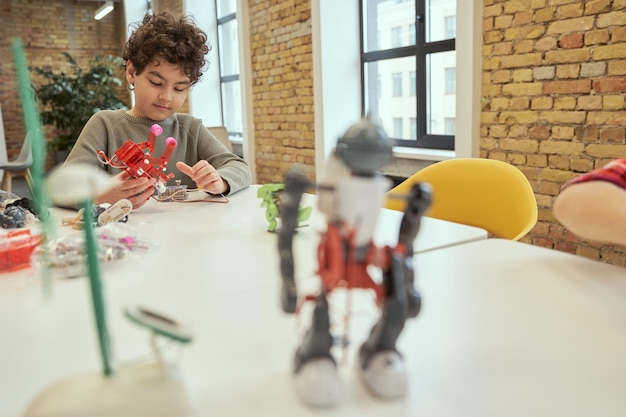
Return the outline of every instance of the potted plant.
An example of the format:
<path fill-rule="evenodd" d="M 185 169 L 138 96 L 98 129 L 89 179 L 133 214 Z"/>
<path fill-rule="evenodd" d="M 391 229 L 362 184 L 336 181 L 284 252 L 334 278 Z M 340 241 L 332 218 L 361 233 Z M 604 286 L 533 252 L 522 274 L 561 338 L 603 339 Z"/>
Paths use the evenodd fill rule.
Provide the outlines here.
<path fill-rule="evenodd" d="M 120 97 L 122 81 L 116 74 L 116 70 L 122 67 L 123 61 L 120 57 L 108 56 L 98 56 L 90 60 L 86 68 L 80 67 L 74 58 L 68 52 L 62 52 L 69 64 L 69 71 L 63 71 L 55 72 L 49 69 L 40 67 L 29 68 L 45 81 L 39 85 L 32 85 L 41 107 L 41 117 L 43 125 L 52 125 L 55 129 L 55 136 L 48 143 L 48 151 L 57 154 L 57 163 L 61 162 L 74 145 L 84 125 L 93 114 L 99 110 L 128 108 Z"/>

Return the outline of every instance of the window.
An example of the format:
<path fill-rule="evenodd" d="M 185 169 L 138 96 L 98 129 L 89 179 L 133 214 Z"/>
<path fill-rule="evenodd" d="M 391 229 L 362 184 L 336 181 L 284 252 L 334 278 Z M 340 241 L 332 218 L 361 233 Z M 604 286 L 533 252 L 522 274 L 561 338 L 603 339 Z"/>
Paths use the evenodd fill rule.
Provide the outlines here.
<path fill-rule="evenodd" d="M 403 122 L 402 118 L 393 118 L 393 133 L 395 137 L 402 137 L 403 133 Z"/>
<path fill-rule="evenodd" d="M 363 114 L 368 113 L 388 132 L 393 132 L 393 138 L 399 146 L 454 150 L 454 137 L 446 128 L 445 118 L 455 118 L 456 104 L 456 61 L 455 38 L 449 35 L 456 35 L 456 16 L 457 0 L 412 0 L 399 2 L 395 0 L 359 0 L 361 16 L 361 29 L 362 96 Z M 396 122 L 405 118 L 416 120 L 416 127 L 407 132 L 397 128 Z M 410 81 L 410 95 L 402 97 L 401 87 L 403 74 L 408 74 Z M 408 45 L 401 45 L 401 32 L 398 27 L 409 27 Z M 391 84 L 382 83 L 379 90 L 373 87 L 381 74 L 383 80 L 392 79 Z M 391 38 L 378 39 L 381 33 L 391 33 Z"/>
<path fill-rule="evenodd" d="M 444 34 L 445 39 L 452 39 L 456 38 L 456 15 L 451 15 L 453 16 L 447 16 L 444 18 L 445 36 Z"/>
<path fill-rule="evenodd" d="M 396 27 L 392 28 L 392 46 L 394 47 L 398 47 L 402 46 L 402 32 L 401 27 Z"/>
<path fill-rule="evenodd" d="M 218 37 L 218 51 L 223 122 L 231 137 L 242 138 L 243 124 L 240 78 L 239 51 L 237 13 L 237 0 L 216 0 L 217 25 Z"/>
<path fill-rule="evenodd" d="M 456 69 L 455 67 L 453 68 L 445 68 L 445 94 L 456 94 Z"/>
<path fill-rule="evenodd" d="M 400 73 L 393 73 L 392 76 L 393 91 L 393 95 L 394 97 L 398 97 L 402 96 L 402 74 Z"/>
<path fill-rule="evenodd" d="M 445 126 L 445 130 L 446 134 L 453 135 L 456 133 L 456 119 L 454 118 L 445 118 L 444 120 Z"/>

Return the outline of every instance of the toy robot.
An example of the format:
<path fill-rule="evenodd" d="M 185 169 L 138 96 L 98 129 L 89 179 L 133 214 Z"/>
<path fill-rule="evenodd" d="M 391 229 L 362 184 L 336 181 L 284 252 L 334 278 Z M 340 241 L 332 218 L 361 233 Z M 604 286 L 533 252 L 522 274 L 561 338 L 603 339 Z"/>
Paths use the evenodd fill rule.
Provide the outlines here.
<path fill-rule="evenodd" d="M 109 159 L 103 151 L 99 150 L 97 153 L 103 163 L 110 165 L 116 168 L 122 169 L 129 173 L 134 178 L 144 177 L 156 179 L 155 187 L 158 192 L 163 193 L 166 189 L 165 183 L 175 175 L 173 173 L 164 174 L 170 157 L 177 144 L 176 139 L 170 137 L 165 140 L 166 148 L 159 158 L 152 156 L 156 139 L 164 130 L 158 125 L 154 123 L 151 127 L 148 139 L 144 142 L 140 143 L 136 143 L 129 139 L 115 152 L 113 157 Z"/>
<path fill-rule="evenodd" d="M 373 394 L 385 398 L 397 398 L 405 395 L 407 383 L 402 356 L 396 349 L 396 342 L 403 328 L 406 319 L 417 316 L 420 310 L 421 299 L 414 287 L 414 273 L 412 264 L 413 244 L 419 229 L 421 218 L 430 205 L 431 197 L 430 186 L 422 183 L 415 184 L 406 197 L 408 204 L 402 220 L 397 244 L 393 247 L 376 247 L 372 240 L 378 214 L 390 187 L 389 180 L 377 173 L 392 155 L 392 144 L 381 128 L 368 120 L 362 120 L 347 131 L 338 141 L 334 154 L 348 169 L 349 174 L 339 177 L 332 175 L 331 180 L 318 186 L 319 207 L 328 217 L 327 230 L 322 234 L 318 250 L 318 274 L 321 280 L 321 289 L 313 296 L 315 304 L 311 324 L 295 354 L 295 384 L 297 393 L 306 404 L 317 407 L 331 406 L 340 400 L 340 391 L 336 363 L 331 353 L 333 339 L 330 329 L 328 294 L 338 287 L 350 289 L 363 288 L 374 290 L 381 313 L 379 320 L 372 328 L 369 337 L 360 347 L 358 354 L 359 371 L 365 384 Z M 313 184 L 297 169 L 287 172 L 285 192 L 281 213 L 282 223 L 278 241 L 282 276 L 281 302 L 284 312 L 295 313 L 298 298 L 292 249 L 294 232 L 297 222 L 297 211 L 302 193 Z M 380 268 L 383 278 L 380 284 L 375 283 L 367 271 L 373 266 Z"/>
<path fill-rule="evenodd" d="M 257 192 L 257 197 L 262 199 L 261 207 L 266 208 L 266 212 L 265 215 L 268 222 L 268 232 L 275 232 L 278 228 L 278 220 L 280 212 L 281 200 L 281 196 L 286 186 L 280 182 L 275 184 L 266 184 L 260 187 Z M 302 222 L 308 220 L 312 212 L 312 207 L 302 207 L 298 209 L 297 220 L 298 225 Z"/>

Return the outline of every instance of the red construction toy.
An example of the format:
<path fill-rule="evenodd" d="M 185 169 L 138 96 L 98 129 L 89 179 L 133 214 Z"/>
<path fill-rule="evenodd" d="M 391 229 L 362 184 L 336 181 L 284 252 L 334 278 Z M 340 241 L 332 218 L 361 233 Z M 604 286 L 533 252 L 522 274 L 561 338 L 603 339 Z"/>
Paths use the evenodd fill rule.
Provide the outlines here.
<path fill-rule="evenodd" d="M 168 137 L 165 142 L 166 148 L 160 157 L 155 157 L 150 154 L 154 151 L 156 137 L 162 134 L 163 130 L 159 125 L 155 124 L 151 126 L 148 138 L 145 142 L 137 143 L 129 139 L 115 152 L 113 157 L 109 159 L 102 150 L 97 152 L 103 163 L 110 165 L 116 168 L 123 169 L 135 178 L 145 177 L 156 179 L 155 188 L 160 192 L 165 192 L 165 183 L 170 179 L 174 177 L 173 173 L 165 174 L 169 159 L 177 144 L 176 138 Z"/>
<path fill-rule="evenodd" d="M 0 272 L 9 272 L 30 267 L 31 263 L 31 256 L 35 249 L 41 242 L 41 235 L 31 235 L 30 229 L 21 229 L 19 230 L 12 230 L 5 234 L 0 234 Z"/>

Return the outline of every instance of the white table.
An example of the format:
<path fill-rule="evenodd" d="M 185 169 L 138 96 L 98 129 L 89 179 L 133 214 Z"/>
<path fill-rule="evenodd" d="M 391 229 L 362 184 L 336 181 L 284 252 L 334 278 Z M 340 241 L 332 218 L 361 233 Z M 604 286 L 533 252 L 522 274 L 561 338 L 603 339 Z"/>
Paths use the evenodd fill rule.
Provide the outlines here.
<path fill-rule="evenodd" d="M 623 389 L 626 384 L 626 275 L 625 269 L 525 243 L 489 239 L 416 255 L 417 285 L 425 300 L 421 316 L 408 322 L 398 346 L 405 355 L 410 377 L 409 395 L 403 401 L 383 402 L 366 394 L 354 371 L 354 348 L 358 346 L 377 317 L 364 294 L 356 294 L 358 311 L 353 315 L 350 347 L 346 363 L 340 367 L 346 396 L 340 406 L 322 413 L 329 416 L 541 416 L 620 416 L 626 407 Z M 108 273 L 106 278 L 111 326 L 117 356 L 125 362 L 149 353 L 146 334 L 120 316 L 121 307 L 133 302 L 163 309 L 192 326 L 196 338 L 180 358 L 180 371 L 196 415 L 261 416 L 289 415 L 310 416 L 321 414 L 303 407 L 295 398 L 291 382 L 291 359 L 307 321 L 282 313 L 279 306 L 277 268 L 272 263 L 261 269 L 257 263 L 244 262 L 229 265 L 227 261 L 210 267 L 198 266 L 198 274 L 180 274 L 174 277 L 144 276 Z M 3 330 L 3 354 L 0 358 L 1 415 L 14 416 L 40 390 L 64 377 L 97 370 L 99 366 L 85 279 L 60 282 L 55 288 L 54 298 L 46 302 L 34 289 L 0 294 L 0 326 Z"/>
<path fill-rule="evenodd" d="M 159 203 L 152 201 L 130 216 L 129 224 L 136 226 L 145 237 L 161 242 L 145 255 L 103 266 L 109 320 L 115 350 L 123 363 L 150 353 L 146 332 L 129 323 L 122 315 L 123 306 L 141 304 L 168 313 L 192 326 L 196 340 L 185 352 L 180 364 L 194 404 L 201 410 L 222 410 L 224 415 L 250 415 L 249 405 L 259 402 L 259 415 L 274 415 L 274 406 L 265 401 L 291 405 L 304 412 L 290 393 L 290 357 L 300 335 L 294 330 L 294 317 L 282 314 L 277 299 L 279 282 L 276 235 L 266 232 L 265 212 L 256 196 L 256 186 L 229 197 L 231 203 Z M 51 298 L 43 294 L 33 270 L 0 275 L 0 324 L 3 346 L 0 364 L 0 416 L 17 416 L 37 393 L 61 379 L 87 372 L 98 372 L 100 366 L 87 283 L 83 278 L 55 282 Z M 415 249 L 423 252 L 487 237 L 484 230 L 426 218 Z M 314 274 L 315 252 L 321 216 L 315 209 L 310 227 L 301 228 L 295 240 L 298 274 L 305 281 Z M 401 213 L 383 210 L 376 239 L 384 243 L 394 243 Z M 365 396 L 363 402 L 373 409 L 393 410 L 407 406 L 402 402 L 384 406 Z M 285 390 L 274 391 L 272 382 L 266 380 L 269 372 Z M 248 400 L 242 402 L 231 388 L 235 382 Z M 73 213 L 53 210 L 57 219 Z M 307 196 L 306 202 L 314 203 L 314 196 Z M 368 319 L 361 328 L 365 331 L 370 324 Z M 70 231 L 59 227 L 62 234 Z M 365 318 L 375 317 L 374 311 Z"/>
<path fill-rule="evenodd" d="M 258 186 L 254 185 L 230 197 L 231 203 L 227 204 L 213 203 L 158 203 L 152 200 L 134 214 L 141 221 L 152 222 L 156 225 L 167 223 L 177 233 L 190 227 L 190 220 L 197 223 L 198 231 L 208 233 L 241 231 L 251 235 L 268 228 L 268 223 L 265 219 L 265 209 L 260 207 L 262 201 L 256 197 Z M 427 217 L 423 217 L 420 232 L 415 242 L 414 251 L 418 253 L 478 240 L 486 239 L 488 235 L 485 229 Z M 381 209 L 375 239 L 378 244 L 396 244 L 402 213 L 394 210 Z M 317 209 L 317 196 L 309 194 L 304 194 L 301 206 L 311 206 L 313 210 L 310 220 L 304 223 L 309 226 L 299 229 L 300 234 L 315 236 L 326 227 L 325 215 Z"/>
<path fill-rule="evenodd" d="M 346 398 L 336 409 L 323 412 L 330 416 L 512 416 L 618 416 L 626 410 L 626 355 L 626 270 L 561 252 L 505 240 L 489 239 L 417 255 L 418 287 L 425 298 L 422 315 L 408 323 L 399 344 L 409 366 L 410 390 L 406 401 L 382 402 L 368 396 L 354 372 L 355 348 L 363 339 L 377 315 L 361 298 L 352 322 L 352 344 L 346 364 L 341 368 Z M 296 326 L 297 320 L 280 312 L 276 287 L 269 286 L 256 290 L 207 299 L 203 307 L 194 309 L 187 304 L 187 314 L 193 314 L 200 342 L 186 353 L 182 368 L 193 388 L 194 403 L 207 415 L 250 416 L 294 415 L 303 416 L 319 415 L 299 404 L 294 396 L 290 378 L 291 360 L 302 327 Z M 209 370 L 216 378 L 209 377 L 197 368 Z M 175 308 L 186 309 L 182 302 Z"/>
<path fill-rule="evenodd" d="M 413 412 L 406 415 L 509 416 L 621 416 L 626 408 L 626 397 L 622 394 L 626 381 L 626 269 L 557 251 L 506 240 L 489 239 L 429 253 L 418 258 L 419 282 L 425 301 L 423 315 L 416 320 L 410 332 L 414 377 L 411 395 L 420 397 L 426 403 L 411 402 Z"/>

